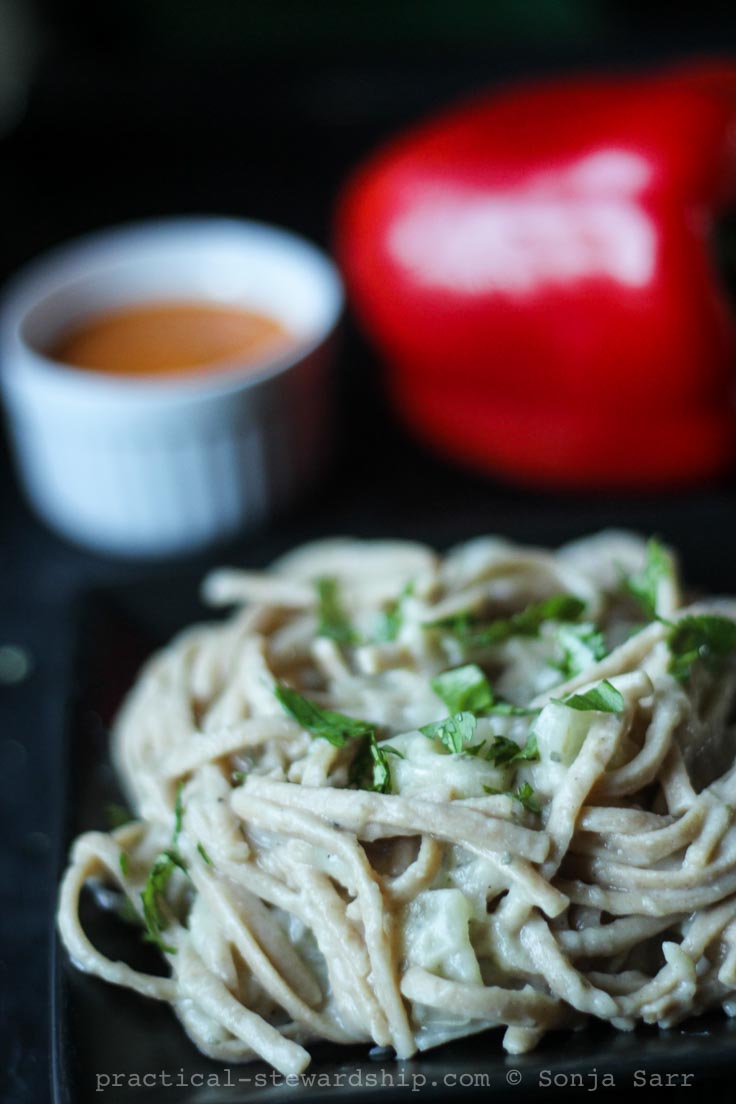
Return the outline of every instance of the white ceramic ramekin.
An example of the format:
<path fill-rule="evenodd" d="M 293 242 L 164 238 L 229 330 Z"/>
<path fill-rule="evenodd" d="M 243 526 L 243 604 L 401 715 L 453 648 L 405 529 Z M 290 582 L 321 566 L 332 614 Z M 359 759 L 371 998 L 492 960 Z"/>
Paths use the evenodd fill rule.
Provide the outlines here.
<path fill-rule="evenodd" d="M 79 239 L 32 262 L 7 286 L 0 316 L 0 375 L 18 469 L 32 506 L 52 527 L 73 540 L 102 551 L 128 555 L 158 556 L 195 550 L 259 523 L 315 477 L 326 455 L 331 391 L 329 374 L 334 334 L 344 299 L 336 267 L 314 247 L 291 233 L 260 223 L 217 217 L 190 217 L 132 224 Z M 168 299 L 195 299 L 241 304 L 279 319 L 297 341 L 279 356 L 245 368 L 233 363 L 197 374 L 165 379 L 115 377 L 58 364 L 43 354 L 62 330 L 86 317 L 124 304 Z"/>

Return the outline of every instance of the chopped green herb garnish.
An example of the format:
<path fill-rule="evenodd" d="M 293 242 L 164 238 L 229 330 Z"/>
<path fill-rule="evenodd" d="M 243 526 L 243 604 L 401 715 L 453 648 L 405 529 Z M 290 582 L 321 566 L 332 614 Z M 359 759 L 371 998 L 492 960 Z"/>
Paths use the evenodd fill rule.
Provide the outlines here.
<path fill-rule="evenodd" d="M 452 713 L 465 711 L 478 712 L 492 705 L 494 697 L 489 683 L 482 669 L 473 663 L 441 673 L 430 681 L 432 689 Z"/>
<path fill-rule="evenodd" d="M 350 782 L 362 789 L 383 793 L 391 793 L 391 776 L 387 758 L 387 754 L 393 755 L 399 758 L 404 758 L 403 754 L 396 748 L 388 744 L 379 744 L 372 732 L 366 740 L 351 764 L 350 775 Z"/>
<path fill-rule="evenodd" d="M 497 700 L 491 706 L 487 708 L 485 712 L 502 716 L 536 716 L 541 712 L 541 708 L 532 708 L 517 706 L 507 702 Z"/>
<path fill-rule="evenodd" d="M 487 678 L 481 668 L 473 663 L 443 672 L 431 680 L 431 686 L 435 693 L 440 697 L 451 712 L 470 711 L 476 713 L 488 713 L 510 716 L 536 715 L 540 710 L 516 706 L 504 701 L 497 700 Z"/>
<path fill-rule="evenodd" d="M 436 722 L 420 727 L 419 731 L 429 739 L 438 739 L 451 753 L 458 754 L 462 752 L 465 744 L 471 741 L 475 732 L 477 721 L 476 717 L 471 712 L 460 712 Z"/>
<path fill-rule="evenodd" d="M 179 781 L 176 792 L 174 816 L 175 815 L 174 827 L 172 839 L 172 845 L 175 846 L 182 828 L 183 808 L 182 799 L 183 781 Z"/>
<path fill-rule="evenodd" d="M 672 577 L 673 571 L 671 559 L 662 544 L 655 538 L 651 538 L 647 543 L 646 554 L 646 563 L 643 570 L 624 579 L 625 585 L 628 590 L 640 605 L 648 620 L 653 620 L 657 615 L 657 602 L 660 584 L 664 580 Z"/>
<path fill-rule="evenodd" d="M 160 935 L 168 925 L 168 920 L 161 906 L 161 899 L 164 895 L 172 874 L 177 867 L 186 873 L 186 866 L 174 850 L 166 850 L 156 858 L 146 880 L 145 886 L 140 896 L 143 908 L 143 914 L 146 931 L 144 938 L 153 943 L 166 953 L 176 953 L 176 948 L 164 943 Z"/>
<path fill-rule="evenodd" d="M 119 854 L 119 864 L 121 872 L 124 877 L 127 877 L 129 872 L 129 855 L 122 849 Z"/>
<path fill-rule="evenodd" d="M 403 589 L 398 598 L 390 603 L 382 613 L 374 638 L 377 643 L 392 642 L 396 640 L 402 627 L 404 614 L 404 601 L 413 594 L 414 583 L 409 581 Z"/>
<path fill-rule="evenodd" d="M 201 842 L 197 842 L 197 850 L 200 855 L 207 865 L 213 866 L 214 865 L 212 861 Z"/>
<path fill-rule="evenodd" d="M 333 746 L 342 747 L 351 739 L 362 738 L 365 744 L 355 757 L 350 770 L 350 781 L 363 788 L 389 794 L 391 782 L 386 755 L 391 754 L 404 758 L 400 752 L 389 745 L 378 743 L 376 736 L 376 724 L 319 707 L 313 702 L 287 687 L 277 683 L 275 694 L 284 709 L 306 730 L 316 737 L 327 739 Z"/>
<path fill-rule="evenodd" d="M 111 831 L 130 823 L 133 818 L 132 814 L 123 806 L 118 803 L 108 803 L 105 807 L 105 813 Z"/>
<path fill-rule="evenodd" d="M 319 707 L 314 703 L 297 692 L 281 684 L 277 684 L 274 692 L 277 699 L 288 714 L 313 736 L 325 739 L 336 747 L 343 747 L 349 739 L 374 734 L 376 726 L 372 723 Z"/>
<path fill-rule="evenodd" d="M 539 750 L 536 732 L 531 732 L 528 737 L 524 745 L 521 749 L 517 758 L 518 761 L 535 761 L 539 760 Z"/>
<path fill-rule="evenodd" d="M 481 741 L 480 743 L 473 745 L 463 747 L 462 754 L 478 758 L 487 746 L 486 741 Z"/>
<path fill-rule="evenodd" d="M 536 635 L 544 622 L 549 620 L 560 621 L 576 621 L 586 608 L 586 602 L 577 596 L 565 594 L 561 594 L 537 603 L 532 603 L 519 613 L 514 615 L 509 619 L 513 630 L 513 634 L 522 635 Z"/>
<path fill-rule="evenodd" d="M 488 786 L 483 787 L 485 792 L 492 795 L 506 796 L 517 801 L 526 809 L 530 812 L 537 814 L 541 813 L 541 807 L 533 789 L 529 783 L 525 782 L 515 791 L 501 791 Z"/>
<path fill-rule="evenodd" d="M 529 762 L 539 760 L 539 754 L 536 736 L 533 732 L 528 738 L 524 746 L 520 747 L 515 741 L 504 736 L 495 736 L 484 758 L 497 766 L 522 762 Z"/>
<path fill-rule="evenodd" d="M 247 777 L 247 773 L 243 771 L 237 770 L 232 772 L 232 780 L 235 784 L 242 785 L 246 781 Z"/>
<path fill-rule="evenodd" d="M 516 758 L 520 750 L 519 745 L 513 740 L 504 736 L 495 736 L 484 758 L 498 766 L 509 763 Z"/>
<path fill-rule="evenodd" d="M 330 638 L 340 644 L 348 645 L 357 643 L 359 638 L 352 626 L 341 604 L 338 581 L 332 577 L 322 577 L 316 581 L 319 605 L 317 635 Z"/>
<path fill-rule="evenodd" d="M 534 791 L 529 783 L 525 782 L 511 795 L 525 808 L 530 812 L 538 814 L 541 810 L 541 808 Z"/>
<path fill-rule="evenodd" d="M 551 699 L 552 701 L 578 711 L 594 711 L 610 713 L 621 713 L 624 708 L 624 699 L 621 693 L 607 680 L 603 680 L 599 685 L 584 693 L 571 695 L 563 699 Z"/>
<path fill-rule="evenodd" d="M 126 923 L 140 927 L 142 926 L 142 921 L 131 900 L 128 896 L 122 896 L 120 902 L 115 909 L 116 915 Z"/>
<path fill-rule="evenodd" d="M 458 638 L 466 647 L 473 648 L 487 647 L 502 643 L 514 636 L 536 636 L 544 622 L 551 620 L 565 622 L 578 620 L 587 604 L 575 595 L 561 594 L 529 605 L 524 609 L 506 618 L 483 623 L 473 619 L 467 612 L 452 617 L 429 623 L 428 627 L 444 628 Z"/>
<path fill-rule="evenodd" d="M 565 677 L 571 678 L 585 670 L 592 664 L 596 663 L 606 655 L 606 647 L 603 635 L 592 621 L 579 624 L 562 624 L 557 631 L 557 639 L 563 653 L 563 658 L 557 666 Z"/>
<path fill-rule="evenodd" d="M 707 663 L 722 659 L 736 651 L 736 623 L 730 619 L 719 615 L 691 615 L 680 619 L 672 625 L 667 637 L 667 642 L 671 655 L 669 666 L 670 673 L 680 681 L 684 681 L 689 677 L 693 663 L 701 659 Z"/>

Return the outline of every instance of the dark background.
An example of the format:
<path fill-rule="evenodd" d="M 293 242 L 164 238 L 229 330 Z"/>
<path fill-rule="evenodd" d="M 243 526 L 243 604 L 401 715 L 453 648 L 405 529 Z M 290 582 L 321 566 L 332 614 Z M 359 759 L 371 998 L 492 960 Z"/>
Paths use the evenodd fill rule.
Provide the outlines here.
<path fill-rule="evenodd" d="M 38 251 L 85 230 L 141 216 L 186 212 L 232 213 L 282 223 L 327 246 L 334 195 L 349 168 L 380 139 L 443 102 L 472 89 L 543 73 L 601 68 L 634 68 L 700 53 L 736 54 L 736 8 L 705 0 L 692 4 L 587 0 L 315 0 L 0 0 L 0 280 Z M 259 564 L 294 542 L 332 532 L 413 536 L 443 544 L 486 530 L 553 543 L 607 524 L 627 524 L 677 542 L 691 578 L 715 588 L 733 589 L 734 496 L 731 481 L 699 491 L 644 499 L 589 495 L 562 499 L 519 492 L 446 467 L 404 436 L 383 405 L 374 358 L 349 326 L 340 368 L 343 403 L 336 464 L 321 491 L 267 531 L 192 563 L 150 567 L 93 557 L 64 544 L 31 518 L 16 489 L 4 447 L 0 442 L 0 644 L 21 645 L 32 659 L 32 673 L 18 685 L 0 685 L 0 1098 L 14 1104 L 37 1104 L 48 1098 L 47 949 L 56 878 L 54 843 L 58 811 L 59 744 L 72 666 L 74 602 L 90 586 L 123 584 L 146 574 L 198 573 L 216 559 Z"/>

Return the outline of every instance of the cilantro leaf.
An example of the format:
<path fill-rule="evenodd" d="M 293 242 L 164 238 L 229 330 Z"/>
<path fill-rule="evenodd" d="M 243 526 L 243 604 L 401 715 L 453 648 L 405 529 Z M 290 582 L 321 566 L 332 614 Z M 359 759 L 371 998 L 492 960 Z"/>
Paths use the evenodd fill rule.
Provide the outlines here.
<path fill-rule="evenodd" d="M 333 711 L 322 708 L 300 694 L 282 684 L 277 684 L 274 693 L 284 710 L 303 728 L 315 737 L 326 739 L 334 746 L 343 747 L 349 739 L 374 734 L 376 726 L 370 722 L 358 719 Z"/>
<path fill-rule="evenodd" d="M 430 684 L 433 690 L 452 714 L 463 711 L 477 712 L 492 705 L 494 700 L 493 692 L 483 671 L 476 664 L 469 664 L 442 673 L 433 678 Z"/>
<path fill-rule="evenodd" d="M 501 701 L 497 700 L 490 706 L 484 712 L 504 716 L 536 716 L 541 712 L 541 708 L 532 708 L 517 706 L 505 701 Z"/>
<path fill-rule="evenodd" d="M 429 739 L 438 739 L 451 753 L 458 754 L 463 751 L 463 746 L 471 741 L 475 732 L 477 721 L 476 717 L 471 712 L 459 712 L 442 720 L 428 724 L 419 728 L 419 731 Z"/>
<path fill-rule="evenodd" d="M 533 813 L 538 814 L 541 812 L 541 807 L 533 789 L 529 783 L 525 781 L 512 795 L 516 801 L 521 803 L 524 808 Z"/>
<path fill-rule="evenodd" d="M 538 815 L 541 811 L 541 807 L 533 789 L 529 783 L 525 782 L 515 791 L 501 791 L 488 786 L 482 787 L 487 794 L 505 796 L 517 801 L 526 809 L 530 812 Z"/>
<path fill-rule="evenodd" d="M 537 737 L 535 732 L 531 732 L 528 737 L 524 745 L 519 751 L 516 760 L 521 762 L 526 761 L 530 762 L 539 760 L 539 753 Z"/>
<path fill-rule="evenodd" d="M 403 589 L 398 598 L 389 604 L 382 614 L 374 638 L 377 643 L 392 642 L 396 640 L 402 627 L 404 614 L 404 600 L 412 595 L 415 583 L 409 581 Z"/>
<path fill-rule="evenodd" d="M 370 734 L 353 761 L 350 770 L 350 781 L 359 788 L 382 793 L 391 793 L 391 778 L 387 755 L 390 754 L 400 758 L 404 758 L 403 754 L 396 748 L 388 744 L 378 744 L 374 734 Z"/>
<path fill-rule="evenodd" d="M 563 653 L 563 659 L 557 666 L 565 677 L 570 678 L 580 673 L 606 655 L 606 648 L 603 635 L 593 622 L 585 622 L 577 625 L 569 624 L 560 625 L 556 636 Z"/>
<path fill-rule="evenodd" d="M 562 621 L 576 621 L 585 609 L 586 603 L 579 597 L 567 594 L 559 594 L 539 602 L 532 603 L 510 617 L 483 623 L 473 619 L 467 612 L 434 622 L 428 623 L 428 627 L 443 628 L 450 632 L 469 648 L 487 647 L 500 644 L 514 636 L 536 636 L 544 622 L 549 620 Z"/>
<path fill-rule="evenodd" d="M 435 693 L 440 697 L 451 712 L 470 711 L 476 713 L 489 713 L 508 716 L 524 716 L 538 714 L 540 710 L 517 706 L 497 699 L 482 669 L 475 664 L 468 664 L 442 673 L 431 680 L 431 686 Z"/>
<path fill-rule="evenodd" d="M 719 615 L 691 615 L 680 619 L 672 625 L 667 637 L 667 642 L 671 655 L 669 666 L 670 673 L 680 681 L 684 681 L 689 677 L 693 663 L 701 659 L 707 662 L 723 658 L 736 651 L 736 623 L 730 619 Z"/>
<path fill-rule="evenodd" d="M 500 766 L 509 763 L 515 759 L 520 751 L 520 747 L 514 740 L 504 736 L 495 736 L 484 758 L 495 765 Z"/>
<path fill-rule="evenodd" d="M 562 621 L 576 621 L 585 610 L 586 602 L 577 596 L 566 594 L 559 594 L 540 602 L 532 603 L 519 613 L 515 614 L 509 619 L 514 633 L 520 635 L 537 635 L 542 624 L 547 620 Z"/>
<path fill-rule="evenodd" d="M 653 536 L 647 543 L 646 554 L 646 562 L 642 571 L 633 574 L 624 580 L 626 587 L 642 608 L 648 620 L 653 620 L 657 615 L 657 601 L 660 584 L 663 580 L 672 577 L 673 571 L 671 560 L 663 545 Z"/>
<path fill-rule="evenodd" d="M 158 946 L 160 950 L 170 954 L 176 953 L 176 948 L 164 943 L 160 935 L 168 925 L 168 921 L 161 907 L 160 899 L 164 896 L 170 878 L 177 867 L 186 873 L 186 866 L 175 851 L 167 850 L 158 855 L 150 870 L 143 890 L 140 895 L 143 908 L 143 915 L 146 932 L 144 938 Z"/>
<path fill-rule="evenodd" d="M 524 746 L 520 747 L 514 740 L 504 736 L 495 736 L 484 758 L 498 766 L 526 761 L 531 762 L 539 759 L 539 754 L 536 735 L 531 733 Z"/>
<path fill-rule="evenodd" d="M 329 638 L 342 645 L 355 644 L 358 640 L 358 636 L 350 623 L 341 603 L 338 582 L 334 577 L 321 577 L 316 582 L 318 597 L 318 619 L 317 635 Z"/>
<path fill-rule="evenodd" d="M 118 905 L 115 910 L 117 916 L 126 923 L 138 927 L 142 927 L 142 920 L 131 900 L 128 896 L 122 896 Z"/>
<path fill-rule="evenodd" d="M 183 809 L 182 799 L 183 781 L 179 781 L 176 792 L 175 805 L 175 817 L 173 834 L 172 839 L 172 845 L 175 847 L 182 827 Z"/>
<path fill-rule="evenodd" d="M 622 695 L 608 680 L 604 680 L 597 686 L 582 694 L 573 694 L 563 699 L 551 699 L 552 701 L 578 711 L 594 711 L 610 713 L 621 713 L 624 708 L 624 700 Z"/>
<path fill-rule="evenodd" d="M 197 842 L 197 850 L 200 855 L 206 864 L 210 866 L 214 865 L 212 861 L 201 842 Z"/>
<path fill-rule="evenodd" d="M 488 745 L 485 740 L 480 742 L 480 743 L 463 747 L 461 754 L 478 758 Z"/>

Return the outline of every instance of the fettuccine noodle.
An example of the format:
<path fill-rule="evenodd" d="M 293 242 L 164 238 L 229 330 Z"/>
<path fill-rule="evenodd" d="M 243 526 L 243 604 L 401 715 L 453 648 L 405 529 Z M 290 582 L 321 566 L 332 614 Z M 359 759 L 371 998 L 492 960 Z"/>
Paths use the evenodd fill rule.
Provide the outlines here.
<path fill-rule="evenodd" d="M 236 607 L 230 618 L 188 629 L 148 662 L 118 716 L 113 735 L 113 758 L 135 819 L 112 832 L 88 831 L 75 842 L 61 891 L 58 921 L 63 941 L 79 969 L 171 1004 L 193 1042 L 208 1056 L 231 1062 L 261 1058 L 286 1075 L 301 1072 L 309 1062 L 308 1044 L 320 1040 L 391 1048 L 400 1057 L 500 1025 L 509 1053 L 528 1051 L 549 1029 L 577 1026 L 590 1015 L 628 1031 L 640 1020 L 666 1027 L 714 1005 L 736 1014 L 736 775 L 733 715 L 736 669 L 730 648 L 696 644 L 682 670 L 673 661 L 677 625 L 722 629 L 736 618 L 736 601 L 721 599 L 684 606 L 673 556 L 631 535 L 611 531 L 550 552 L 483 537 L 441 555 L 415 543 L 338 540 L 304 546 L 263 573 L 221 569 L 206 579 L 203 592 L 210 604 Z M 86 884 L 115 887 L 166 958 L 170 976 L 147 975 L 95 949 L 79 922 L 79 897 Z M 459 667 L 472 686 L 458 697 Z M 346 734 L 345 717 L 366 723 Z M 317 721 L 300 713 L 312 703 Z"/>

